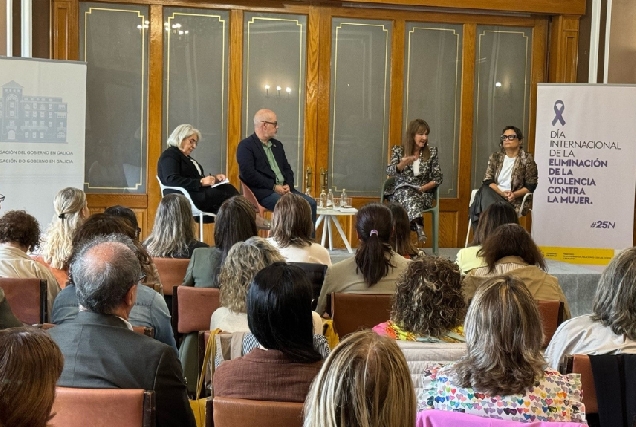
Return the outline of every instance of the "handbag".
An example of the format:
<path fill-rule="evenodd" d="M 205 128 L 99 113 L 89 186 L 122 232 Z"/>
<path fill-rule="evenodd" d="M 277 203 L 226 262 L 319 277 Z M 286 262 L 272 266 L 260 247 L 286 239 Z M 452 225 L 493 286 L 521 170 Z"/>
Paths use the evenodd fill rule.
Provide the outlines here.
<path fill-rule="evenodd" d="M 211 332 L 208 340 L 206 346 L 204 358 L 201 371 L 198 377 L 195 398 L 190 400 L 190 405 L 193 412 L 197 427 L 205 427 L 206 411 L 206 405 L 207 397 L 200 398 L 202 388 L 206 373 L 207 368 L 209 364 L 211 355 L 216 353 L 216 336 L 222 331 L 217 328 Z M 211 364 L 211 372 L 213 375 L 214 369 L 214 364 Z"/>

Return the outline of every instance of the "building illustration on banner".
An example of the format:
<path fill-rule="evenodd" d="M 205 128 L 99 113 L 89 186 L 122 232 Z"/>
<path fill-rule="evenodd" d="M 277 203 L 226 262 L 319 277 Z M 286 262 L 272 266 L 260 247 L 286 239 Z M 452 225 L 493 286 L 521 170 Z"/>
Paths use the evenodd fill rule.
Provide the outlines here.
<path fill-rule="evenodd" d="M 50 142 L 65 143 L 67 136 L 67 105 L 61 97 L 41 96 L 28 96 L 23 94 L 23 86 L 12 80 L 2 86 L 2 91 L 0 99 L 0 142 Z"/>

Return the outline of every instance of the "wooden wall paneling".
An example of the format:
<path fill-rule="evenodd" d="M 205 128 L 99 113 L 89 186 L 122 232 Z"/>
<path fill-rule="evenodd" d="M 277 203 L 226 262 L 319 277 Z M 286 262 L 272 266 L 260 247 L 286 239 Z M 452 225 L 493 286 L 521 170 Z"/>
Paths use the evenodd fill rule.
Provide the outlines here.
<path fill-rule="evenodd" d="M 472 190 L 471 185 L 472 148 L 473 140 L 474 102 L 476 39 L 476 24 L 464 24 L 463 29 L 461 97 L 459 142 L 458 185 L 459 206 L 457 210 L 459 213 L 456 220 L 454 241 L 449 242 L 451 247 L 463 247 L 466 232 L 468 225 L 468 207 Z M 448 201 L 442 199 L 441 210 L 445 212 L 449 210 Z M 440 247 L 444 245 L 440 241 Z M 442 223 L 440 218 L 440 229 Z"/>
<path fill-rule="evenodd" d="M 229 57 L 228 100 L 228 122 L 227 126 L 228 130 L 227 157 L 226 161 L 227 167 L 227 176 L 231 183 L 240 189 L 238 164 L 236 160 L 236 151 L 238 144 L 242 138 L 242 87 L 243 65 L 243 11 L 239 10 L 230 10 L 230 34 Z"/>
<path fill-rule="evenodd" d="M 576 82 L 577 75 L 576 75 L 578 59 L 578 46 L 579 24 L 580 16 L 557 16 L 553 18 L 550 30 L 549 71 L 549 81 L 554 82 L 565 83 Z"/>
<path fill-rule="evenodd" d="M 147 190 L 148 199 L 147 214 L 143 219 L 149 222 L 140 223 L 142 234 L 147 235 L 153 226 L 156 210 L 161 199 L 160 187 L 156 179 L 157 173 L 157 163 L 163 149 L 162 136 L 163 82 L 163 35 L 164 31 L 163 18 L 163 7 L 159 5 L 150 5 L 149 51 L 148 111 L 147 144 Z"/>
<path fill-rule="evenodd" d="M 320 175 L 316 165 L 318 146 L 317 132 L 319 120 L 318 115 L 319 82 L 320 36 L 320 9 L 312 5 L 309 9 L 307 32 L 306 67 L 306 86 L 305 90 L 306 96 L 305 108 L 304 139 L 304 162 L 301 170 L 295 172 L 303 175 L 301 191 L 307 191 L 308 187 L 311 195 L 316 198 L 320 193 L 319 187 L 317 187 L 318 180 Z M 306 181 L 308 168 L 311 174 L 309 183 Z"/>
<path fill-rule="evenodd" d="M 390 85 L 390 98 L 389 115 L 388 144 L 386 156 L 388 165 L 390 159 L 391 147 L 402 144 L 402 135 L 404 130 L 402 125 L 403 115 L 404 91 L 404 74 L 405 52 L 405 20 L 393 20 L 391 56 Z"/>
<path fill-rule="evenodd" d="M 78 4 L 78 0 L 53 0 L 51 4 L 51 54 L 53 59 L 68 60 L 77 60 L 79 57 L 79 38 L 78 29 L 79 23 Z"/>

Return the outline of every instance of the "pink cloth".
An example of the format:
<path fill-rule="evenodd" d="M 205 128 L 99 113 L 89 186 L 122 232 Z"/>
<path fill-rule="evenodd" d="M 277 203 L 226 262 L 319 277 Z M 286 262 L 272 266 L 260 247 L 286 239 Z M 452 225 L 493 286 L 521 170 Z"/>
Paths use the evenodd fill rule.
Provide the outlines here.
<path fill-rule="evenodd" d="M 576 427 L 585 427 L 588 425 L 572 422 L 547 422 L 539 421 L 526 423 L 489 418 L 457 412 L 437 410 L 425 410 L 417 413 L 416 427 L 445 427 L 452 426 L 475 427 Z"/>

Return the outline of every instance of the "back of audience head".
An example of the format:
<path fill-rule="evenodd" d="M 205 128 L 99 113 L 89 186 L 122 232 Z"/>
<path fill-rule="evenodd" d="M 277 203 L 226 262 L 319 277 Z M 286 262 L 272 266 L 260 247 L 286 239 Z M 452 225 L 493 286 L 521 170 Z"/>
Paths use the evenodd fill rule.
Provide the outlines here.
<path fill-rule="evenodd" d="M 63 357 L 59 348 L 46 332 L 40 329 L 24 327 L 0 330 L 0 426 L 7 427 L 45 427 L 50 418 L 51 411 L 54 401 L 56 383 L 62 372 L 63 366 Z"/>
<path fill-rule="evenodd" d="M 601 322 L 605 326 L 609 327 L 616 335 L 624 335 L 631 340 L 636 340 L 636 247 L 624 250 L 614 257 L 601 275 L 595 295 L 593 309 L 593 320 Z"/>
<path fill-rule="evenodd" d="M 136 237 L 138 240 L 141 230 L 139 227 L 137 218 L 133 210 L 127 207 L 120 205 L 116 205 L 107 208 L 104 212 L 104 214 L 112 216 L 119 217 L 125 219 L 136 232 Z"/>
<path fill-rule="evenodd" d="M 246 313 L 246 299 L 250 284 L 257 273 L 263 268 L 276 262 L 285 262 L 285 258 L 280 254 L 278 250 L 264 239 L 255 236 L 248 239 L 244 242 L 238 242 L 231 248 L 226 259 L 221 267 L 219 275 L 220 295 L 220 305 L 238 313 Z"/>
<path fill-rule="evenodd" d="M 519 224 L 517 214 L 512 204 L 506 201 L 499 201 L 492 204 L 480 214 L 478 225 L 474 233 L 474 237 L 472 243 L 473 246 L 482 245 L 488 236 L 492 234 L 495 229 L 502 225 L 510 223 Z"/>
<path fill-rule="evenodd" d="M 304 427 L 411 427 L 415 425 L 416 405 L 414 390 L 407 364 L 403 354 L 394 340 L 379 335 L 369 330 L 364 330 L 349 335 L 331 352 L 313 383 L 306 400 Z"/>
<path fill-rule="evenodd" d="M 39 246 L 40 238 L 40 227 L 38 222 L 34 217 L 23 210 L 10 210 L 0 217 L 0 243 L 7 243 L 19 246 L 23 251 L 27 252 L 32 251 Z"/>
<path fill-rule="evenodd" d="M 515 256 L 520 258 L 529 265 L 534 265 L 546 271 L 547 267 L 543 255 L 528 232 L 518 224 L 505 224 L 496 228 L 486 239 L 478 253 L 483 258 L 487 265 L 490 272 L 494 271 L 496 262 L 505 257 L 510 256 Z"/>
<path fill-rule="evenodd" d="M 54 214 L 50 225 L 46 233 L 46 238 L 42 246 L 42 257 L 51 267 L 61 269 L 66 259 L 70 254 L 72 247 L 71 242 L 73 233 L 81 223 L 89 214 L 85 193 L 81 190 L 73 187 L 67 187 L 58 192 L 54 199 Z"/>
<path fill-rule="evenodd" d="M 131 238 L 121 234 L 112 234 L 105 236 L 98 236 L 86 241 L 81 244 L 70 265 L 70 273 L 73 278 L 79 303 L 89 311 L 102 314 L 112 314 L 122 306 L 128 293 L 133 286 L 137 285 L 141 277 L 141 266 L 136 255 L 136 248 Z"/>
<path fill-rule="evenodd" d="M 309 246 L 312 242 L 312 234 L 314 230 L 314 225 L 312 221 L 312 214 L 310 205 L 303 197 L 298 194 L 292 193 L 287 193 L 280 198 L 275 206 L 272 218 L 272 227 L 270 235 L 280 247 L 284 248 L 291 245 L 296 246 Z"/>
<path fill-rule="evenodd" d="M 303 270 L 296 266 L 289 265 L 283 262 L 278 262 L 265 267 L 256 274 L 249 288 L 247 296 L 247 306 L 248 322 L 250 330 L 261 345 L 267 349 L 279 350 L 293 362 L 307 363 L 321 360 L 321 355 L 314 349 L 313 340 L 313 328 L 311 304 L 312 298 L 312 288 Z"/>
<path fill-rule="evenodd" d="M 387 206 L 381 204 L 374 203 L 363 206 L 358 212 L 356 218 L 356 228 L 360 244 L 355 254 L 355 259 L 357 267 L 356 272 L 361 272 L 368 287 L 377 283 L 385 276 L 389 273 L 391 265 L 390 258 L 392 250 L 390 243 L 392 232 L 392 217 L 391 212 Z"/>
<path fill-rule="evenodd" d="M 244 196 L 235 196 L 224 201 L 218 211 L 215 220 L 214 238 L 216 247 L 222 252 L 222 262 L 226 258 L 232 246 L 238 242 L 242 242 L 258 234 L 257 226 L 255 221 L 256 217 L 256 213 L 253 205 Z"/>
<path fill-rule="evenodd" d="M 411 241 L 410 234 L 411 232 L 408 214 L 402 205 L 392 202 L 387 205 L 391 211 L 393 223 L 393 237 L 390 242 L 394 251 L 404 256 L 415 256 L 419 253 Z"/>
<path fill-rule="evenodd" d="M 461 287 L 461 275 L 456 264 L 444 258 L 427 256 L 419 260 L 411 262 L 397 281 L 391 314 L 391 320 L 404 330 L 423 336 L 442 337 L 453 328 L 462 325 L 466 312 L 466 306 Z"/>
<path fill-rule="evenodd" d="M 497 276 L 488 280 L 479 288 L 468 309 L 464 326 L 468 354 L 453 367 L 461 387 L 471 387 L 480 392 L 487 392 L 493 395 L 508 395 L 522 393 L 544 375 L 545 361 L 540 350 L 544 339 L 540 314 L 536 302 L 523 282 L 511 276 Z"/>
<path fill-rule="evenodd" d="M 195 239 L 193 226 L 194 222 L 191 207 L 189 202 L 185 196 L 181 194 L 168 194 L 162 198 L 157 210 L 152 230 L 148 238 L 144 241 L 144 245 L 151 256 L 160 257 L 183 256 L 188 254 L 188 245 Z"/>

